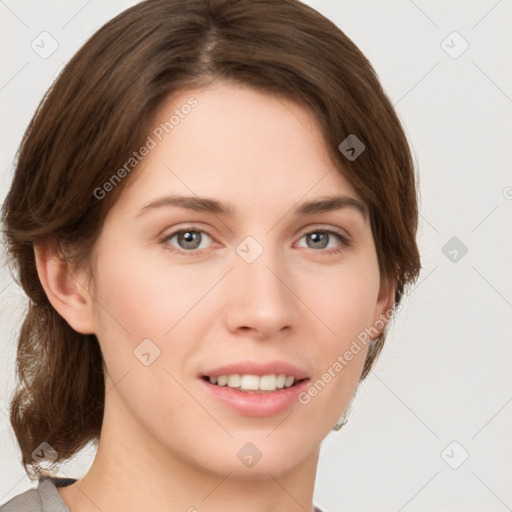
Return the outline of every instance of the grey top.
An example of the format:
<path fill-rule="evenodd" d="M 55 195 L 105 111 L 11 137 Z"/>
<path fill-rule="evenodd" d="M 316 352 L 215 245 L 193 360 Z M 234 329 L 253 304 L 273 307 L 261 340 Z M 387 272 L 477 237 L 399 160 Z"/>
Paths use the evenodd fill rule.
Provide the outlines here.
<path fill-rule="evenodd" d="M 30 489 L 21 494 L 17 495 L 0 507 L 0 512 L 70 512 L 70 510 L 56 488 L 71 485 L 77 479 L 41 477 L 38 482 L 37 488 Z"/>
<path fill-rule="evenodd" d="M 17 495 L 0 507 L 0 512 L 71 512 L 56 488 L 70 485 L 76 481 L 76 479 L 51 477 L 41 477 L 37 488 L 30 489 L 21 494 Z M 319 508 L 315 507 L 315 512 L 322 512 Z"/>

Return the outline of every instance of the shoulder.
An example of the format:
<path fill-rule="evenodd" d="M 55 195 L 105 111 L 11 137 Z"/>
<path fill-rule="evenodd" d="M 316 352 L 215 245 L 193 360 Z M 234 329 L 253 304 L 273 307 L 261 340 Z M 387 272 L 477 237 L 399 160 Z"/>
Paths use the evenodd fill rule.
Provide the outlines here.
<path fill-rule="evenodd" d="M 37 488 L 28 490 L 21 494 L 17 495 L 0 507 L 0 512 L 71 512 L 57 490 L 57 487 L 66 486 L 74 483 L 77 479 L 61 478 L 53 478 L 45 477 L 39 479 L 39 483 Z M 323 512 L 318 507 L 314 507 L 314 512 Z"/>
<path fill-rule="evenodd" d="M 40 495 L 37 489 L 29 489 L 21 494 L 17 495 L 0 507 L 0 512 L 38 512 L 42 511 L 42 503 Z"/>
<path fill-rule="evenodd" d="M 14 497 L 10 500 L 0 507 L 0 512 L 71 512 L 57 490 L 57 486 L 65 486 L 75 482 L 76 479 L 43 477 L 39 479 L 37 488 L 30 489 Z"/>

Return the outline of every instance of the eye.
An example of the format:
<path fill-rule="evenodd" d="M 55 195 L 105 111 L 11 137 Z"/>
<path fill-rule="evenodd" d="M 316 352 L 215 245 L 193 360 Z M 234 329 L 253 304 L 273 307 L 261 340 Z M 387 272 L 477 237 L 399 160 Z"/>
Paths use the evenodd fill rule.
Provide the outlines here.
<path fill-rule="evenodd" d="M 300 240 L 306 238 L 306 244 L 310 243 L 310 245 L 306 245 L 306 247 L 314 249 L 321 249 L 321 253 L 333 254 L 341 252 L 346 247 L 350 245 L 348 238 L 341 232 L 333 230 L 324 230 L 316 229 L 318 230 L 311 231 L 303 235 Z M 329 243 L 333 238 L 337 238 L 339 242 L 338 245 L 330 246 L 329 248 Z M 323 250 L 327 248 L 329 250 Z"/>
<path fill-rule="evenodd" d="M 164 236 L 158 241 L 163 245 L 166 250 L 185 256 L 200 256 L 208 246 L 208 240 L 212 241 L 213 237 L 203 230 L 196 227 L 190 227 L 177 230 Z M 306 247 L 315 250 L 323 254 L 333 254 L 338 253 L 350 245 L 349 239 L 341 232 L 333 230 L 326 230 L 318 229 L 304 234 L 299 240 L 306 239 Z M 333 246 L 330 242 L 334 239 L 338 239 L 338 244 Z"/>
<path fill-rule="evenodd" d="M 205 230 L 194 228 L 187 228 L 178 230 L 164 236 L 160 239 L 160 243 L 162 243 L 166 249 L 187 256 L 201 255 L 201 250 L 206 248 L 203 242 L 208 239 L 212 240 L 212 238 Z M 170 243 L 175 239 L 175 245 Z"/>

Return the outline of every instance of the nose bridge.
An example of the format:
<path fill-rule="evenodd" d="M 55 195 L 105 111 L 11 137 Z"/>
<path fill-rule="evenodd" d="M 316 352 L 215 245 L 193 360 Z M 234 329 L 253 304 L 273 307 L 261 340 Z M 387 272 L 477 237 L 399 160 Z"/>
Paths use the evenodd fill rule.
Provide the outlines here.
<path fill-rule="evenodd" d="M 240 279 L 244 281 L 253 298 L 264 296 L 266 300 L 287 299 L 289 292 L 283 284 L 286 272 L 286 266 L 282 260 L 282 255 L 279 255 L 277 250 L 272 250 L 267 247 L 256 260 L 250 263 L 244 262 L 239 265 L 239 269 Z"/>
<path fill-rule="evenodd" d="M 274 247 L 268 242 L 264 244 L 251 237 L 247 237 L 236 249 L 238 261 L 234 272 L 233 291 L 233 300 L 231 304 L 231 327 L 236 328 L 242 327 L 251 328 L 266 336 L 277 333 L 285 327 L 291 327 L 295 324 L 297 317 L 297 303 L 296 298 L 289 287 L 293 289 L 292 277 L 288 271 L 284 256 L 278 247 Z"/>

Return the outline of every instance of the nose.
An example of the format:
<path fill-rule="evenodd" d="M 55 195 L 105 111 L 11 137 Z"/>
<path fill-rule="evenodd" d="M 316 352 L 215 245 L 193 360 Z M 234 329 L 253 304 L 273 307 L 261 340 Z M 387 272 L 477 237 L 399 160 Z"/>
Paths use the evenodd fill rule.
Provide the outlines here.
<path fill-rule="evenodd" d="M 294 292 L 294 280 L 282 256 L 266 248 L 255 261 L 249 263 L 240 258 L 227 280 L 225 292 L 228 306 L 225 319 L 229 331 L 235 334 L 249 335 L 257 339 L 274 339 L 288 335 L 296 330 L 300 316 L 299 310 L 301 302 Z"/>

